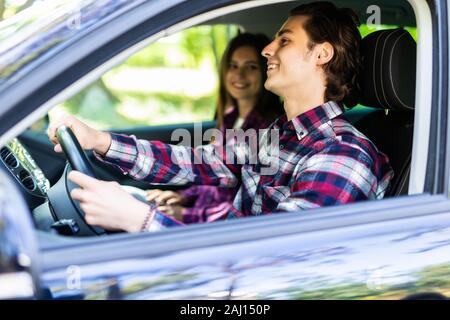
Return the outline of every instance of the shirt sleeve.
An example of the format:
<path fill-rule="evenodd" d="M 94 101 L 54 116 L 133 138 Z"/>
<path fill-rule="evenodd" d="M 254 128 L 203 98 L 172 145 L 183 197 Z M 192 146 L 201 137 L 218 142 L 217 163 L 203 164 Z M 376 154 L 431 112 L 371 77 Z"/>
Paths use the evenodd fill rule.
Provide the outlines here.
<path fill-rule="evenodd" d="M 237 192 L 237 188 L 224 188 L 213 186 L 192 186 L 180 192 L 180 194 L 184 196 L 183 207 L 184 207 L 183 214 L 183 222 L 186 223 L 209 222 L 215 221 L 225 217 L 228 209 L 227 203 L 231 205 Z"/>
<path fill-rule="evenodd" d="M 373 160 L 364 151 L 344 145 L 336 145 L 327 148 L 309 158 L 300 168 L 296 176 L 296 180 L 290 189 L 290 196 L 278 204 L 277 211 L 291 211 L 302 210 L 319 207 L 344 204 L 367 199 L 375 199 L 376 195 L 378 180 L 373 171 L 374 165 Z"/>
<path fill-rule="evenodd" d="M 192 207 L 196 202 L 200 195 L 199 190 L 202 186 L 199 186 L 193 185 L 185 189 L 181 190 L 178 191 L 180 195 L 182 195 L 184 199 L 182 205 L 188 207 Z"/>
<path fill-rule="evenodd" d="M 184 224 L 173 218 L 169 216 L 164 214 L 161 212 L 154 209 L 156 211 L 153 220 L 149 225 L 145 231 L 148 232 L 153 232 L 162 230 L 168 228 L 172 227 L 183 226 Z"/>
<path fill-rule="evenodd" d="M 231 201 L 223 201 L 221 202 L 214 202 L 209 204 L 205 204 L 201 206 L 197 206 L 184 208 L 183 213 L 183 222 L 187 224 L 194 223 L 198 223 L 211 222 L 225 219 L 230 211 L 233 207 Z"/>
<path fill-rule="evenodd" d="M 188 184 L 211 185 L 226 187 L 233 187 L 237 185 L 240 173 L 240 164 L 228 164 L 226 153 L 235 151 L 223 147 L 219 144 L 210 144 L 193 148 L 166 144 L 156 141 L 139 140 L 135 137 L 111 133 L 112 140 L 110 148 L 104 156 L 96 155 L 99 160 L 116 166 L 125 174 L 129 174 L 132 178 L 154 184 L 163 184 L 184 185 Z"/>

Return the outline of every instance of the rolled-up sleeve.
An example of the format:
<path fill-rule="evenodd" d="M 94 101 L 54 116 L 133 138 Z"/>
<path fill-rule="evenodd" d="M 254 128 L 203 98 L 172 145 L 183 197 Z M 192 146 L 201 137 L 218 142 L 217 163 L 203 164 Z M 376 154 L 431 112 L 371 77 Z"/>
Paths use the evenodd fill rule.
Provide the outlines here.
<path fill-rule="evenodd" d="M 217 145 L 211 144 L 194 148 L 170 145 L 157 141 L 138 140 L 136 137 L 117 134 L 111 134 L 112 140 L 111 145 L 107 153 L 103 156 L 96 154 L 97 158 L 102 161 L 113 165 L 119 168 L 123 173 L 128 175 L 137 180 L 145 181 L 149 183 L 162 184 L 184 185 L 188 184 L 207 185 L 213 185 L 225 187 L 234 187 L 238 182 L 237 176 L 240 172 L 240 166 L 237 164 L 226 164 L 224 148 L 217 148 Z"/>

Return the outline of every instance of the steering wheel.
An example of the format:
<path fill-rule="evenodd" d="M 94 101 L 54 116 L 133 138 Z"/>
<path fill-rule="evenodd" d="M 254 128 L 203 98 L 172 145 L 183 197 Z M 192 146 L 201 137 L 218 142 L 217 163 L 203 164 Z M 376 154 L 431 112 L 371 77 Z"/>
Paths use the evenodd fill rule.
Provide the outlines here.
<path fill-rule="evenodd" d="M 62 126 L 57 129 L 56 135 L 63 151 L 67 158 L 68 162 L 60 179 L 49 190 L 47 194 L 52 220 L 56 221 L 51 227 L 57 229 L 59 234 L 78 236 L 90 236 L 101 235 L 120 232 L 121 231 L 107 231 L 102 228 L 90 225 L 85 220 L 85 215 L 80 206 L 79 202 L 71 198 L 70 194 L 72 190 L 79 187 L 67 178 L 69 172 L 73 169 L 92 177 L 97 178 L 91 163 L 88 158 L 71 129 L 65 126 Z M 146 203 L 146 192 L 135 187 L 122 185 L 121 187 L 138 200 Z"/>
<path fill-rule="evenodd" d="M 58 182 L 48 191 L 48 197 L 53 209 L 53 216 L 58 223 L 65 225 L 59 226 L 63 229 L 67 229 L 68 234 L 80 235 L 81 236 L 102 235 L 108 233 L 102 228 L 89 225 L 84 218 L 85 214 L 82 210 L 78 201 L 72 199 L 70 195 L 71 191 L 78 186 L 72 182 L 67 178 L 68 173 L 73 169 L 81 172 L 91 177 L 96 178 L 93 168 L 88 158 L 71 129 L 66 126 L 60 126 L 56 132 L 56 136 L 63 151 L 67 158 L 69 163 L 66 167 L 62 176 Z"/>
<path fill-rule="evenodd" d="M 84 151 L 81 147 L 76 137 L 70 128 L 66 126 L 61 126 L 56 130 L 56 135 L 63 151 L 67 158 L 72 168 L 94 178 L 97 178 L 90 162 Z"/>

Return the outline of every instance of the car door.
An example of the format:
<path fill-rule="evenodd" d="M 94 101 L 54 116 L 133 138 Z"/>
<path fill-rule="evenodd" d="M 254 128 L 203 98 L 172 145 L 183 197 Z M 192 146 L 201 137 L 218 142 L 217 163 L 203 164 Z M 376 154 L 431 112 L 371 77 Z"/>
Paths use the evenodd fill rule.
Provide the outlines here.
<path fill-rule="evenodd" d="M 450 257 L 447 249 L 449 232 L 449 202 L 444 196 L 417 196 L 378 203 L 360 204 L 338 210 L 319 209 L 314 216 L 304 216 L 294 213 L 174 229 L 160 234 L 131 236 L 125 235 L 103 241 L 99 239 L 63 245 L 58 248 L 43 248 L 43 283 L 51 290 L 53 298 L 72 297 L 90 299 L 319 299 L 404 298 L 414 293 L 446 292 L 450 285 L 447 279 Z"/>
<path fill-rule="evenodd" d="M 165 230 L 158 233 L 129 235 L 120 234 L 92 239 L 69 239 L 37 230 L 42 270 L 40 277 L 51 298 L 75 297 L 80 298 L 149 298 L 153 299 L 176 298 L 256 298 L 402 298 L 416 292 L 448 292 L 448 269 L 450 258 L 447 248 L 448 243 L 450 202 L 448 198 L 448 132 L 446 124 L 448 81 L 447 68 L 439 68 L 440 61 L 447 58 L 447 29 L 442 16 L 447 4 L 441 1 L 430 7 L 422 2 L 412 1 L 416 9 L 416 20 L 426 24 L 419 26 L 419 51 L 422 58 L 417 65 L 423 78 L 432 75 L 417 95 L 421 115 L 428 113 L 433 121 L 426 121 L 427 116 L 417 118 L 416 135 L 413 161 L 426 164 L 422 171 L 414 166 L 410 176 L 415 179 L 417 194 L 375 201 L 362 202 L 349 205 L 235 220 Z M 190 17 L 209 11 L 217 17 L 226 15 L 223 10 L 213 11 L 226 2 L 212 4 L 199 1 L 188 1 L 189 6 L 178 12 Z M 143 32 L 127 33 L 127 42 L 120 37 L 127 29 L 117 30 L 110 51 L 101 51 L 103 57 L 112 57 L 141 37 Z M 153 16 L 146 11 L 154 25 L 169 27 L 184 19 L 161 13 Z M 4 114 L 3 119 L 12 126 L 17 122 L 11 114 Z M 245 10 L 247 6 L 231 5 L 226 10 Z M 45 106 L 35 103 L 27 105 L 28 110 Z M 93 55 L 97 54 L 95 43 L 90 42 Z M 74 62 L 80 71 L 84 60 Z M 132 21 L 136 17 L 130 12 L 125 15 Z M 161 29 L 147 30 L 149 36 Z M 424 183 L 417 177 L 423 173 L 425 177 Z M 15 110 L 24 104 L 18 104 L 10 107 Z M 85 75 L 81 71 L 75 78 Z M 423 136 L 430 137 L 423 143 Z M 429 68 L 432 62 L 437 67 Z M 431 61 L 422 57 L 433 57 Z M 433 96 L 426 94 L 433 91 Z"/>

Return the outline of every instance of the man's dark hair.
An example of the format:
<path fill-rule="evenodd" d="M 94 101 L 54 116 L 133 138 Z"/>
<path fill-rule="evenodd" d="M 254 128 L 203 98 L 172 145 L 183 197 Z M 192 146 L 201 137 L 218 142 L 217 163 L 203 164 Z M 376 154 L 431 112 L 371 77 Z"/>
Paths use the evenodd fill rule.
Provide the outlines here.
<path fill-rule="evenodd" d="M 357 79 L 361 68 L 360 53 L 360 48 L 361 36 L 358 29 L 359 24 L 359 20 L 356 14 L 352 9 L 344 8 L 340 9 L 330 2 L 317 2 L 313 3 L 301 5 L 291 10 L 290 16 L 306 16 L 307 18 L 303 25 L 303 27 L 309 39 L 308 48 L 311 50 L 317 44 L 328 42 L 334 47 L 334 56 L 328 63 L 323 66 L 327 81 L 324 100 L 343 102 L 348 106 L 355 105 L 353 97 L 357 90 Z"/>

